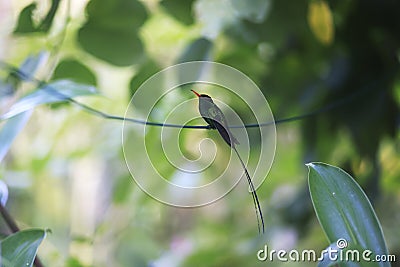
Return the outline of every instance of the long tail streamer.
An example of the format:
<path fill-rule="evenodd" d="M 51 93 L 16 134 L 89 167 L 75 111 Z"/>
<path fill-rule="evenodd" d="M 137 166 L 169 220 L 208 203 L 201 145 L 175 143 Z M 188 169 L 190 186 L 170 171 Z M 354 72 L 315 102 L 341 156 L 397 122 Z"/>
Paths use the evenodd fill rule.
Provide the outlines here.
<path fill-rule="evenodd" d="M 245 173 L 247 180 L 249 184 L 255 208 L 256 216 L 257 217 L 258 229 L 260 234 L 265 232 L 265 229 L 263 216 L 261 208 L 255 188 L 250 176 L 245 165 L 238 152 L 235 146 L 233 144 L 232 148 L 236 153 L 240 161 Z"/>

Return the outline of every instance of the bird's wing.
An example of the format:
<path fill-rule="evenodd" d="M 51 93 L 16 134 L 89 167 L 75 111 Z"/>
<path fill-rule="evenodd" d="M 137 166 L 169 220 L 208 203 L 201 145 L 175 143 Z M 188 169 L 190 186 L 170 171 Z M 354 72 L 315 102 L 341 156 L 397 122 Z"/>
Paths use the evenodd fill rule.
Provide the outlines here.
<path fill-rule="evenodd" d="M 217 121 L 214 121 L 214 124 L 219 133 L 227 144 L 230 146 L 232 146 L 231 138 L 232 136 L 228 130 L 222 124 Z"/>
<path fill-rule="evenodd" d="M 235 144 L 240 144 L 236 138 L 235 138 L 231 132 L 228 127 L 227 121 L 222 111 L 215 105 L 214 107 L 209 109 L 210 118 L 209 119 L 213 121 L 213 125 L 218 131 L 228 145 L 231 146 Z"/>

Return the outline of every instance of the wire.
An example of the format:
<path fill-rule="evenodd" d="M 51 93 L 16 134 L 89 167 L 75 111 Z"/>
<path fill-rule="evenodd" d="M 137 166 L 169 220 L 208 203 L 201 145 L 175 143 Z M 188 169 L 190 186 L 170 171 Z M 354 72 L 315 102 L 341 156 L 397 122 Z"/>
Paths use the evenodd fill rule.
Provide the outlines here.
<path fill-rule="evenodd" d="M 0 66 L 5 69 L 18 75 L 21 80 L 32 82 L 36 84 L 40 88 L 44 88 L 61 99 L 66 100 L 73 104 L 94 115 L 101 117 L 105 119 L 125 121 L 144 125 L 176 128 L 197 129 L 211 129 L 210 125 L 184 125 L 155 122 L 151 122 L 128 117 L 124 117 L 108 114 L 77 101 L 76 100 L 65 95 L 54 89 L 47 83 L 21 71 L 21 70 L 3 61 L 0 61 Z M 333 109 L 350 101 L 354 98 L 359 95 L 360 92 L 354 92 L 352 95 L 334 102 L 324 107 L 311 112 L 296 116 L 280 119 L 273 121 L 255 124 L 235 125 L 227 126 L 230 128 L 253 128 L 264 127 L 276 124 L 280 124 L 305 119 Z"/>

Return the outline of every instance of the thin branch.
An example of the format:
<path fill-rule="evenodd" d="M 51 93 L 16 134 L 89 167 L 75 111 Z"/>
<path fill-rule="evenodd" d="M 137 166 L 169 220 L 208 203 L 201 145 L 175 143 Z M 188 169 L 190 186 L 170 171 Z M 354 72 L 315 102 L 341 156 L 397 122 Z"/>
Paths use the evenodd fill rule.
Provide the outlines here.
<path fill-rule="evenodd" d="M 210 129 L 210 125 L 184 125 L 155 122 L 146 121 L 133 118 L 124 117 L 108 114 L 79 102 L 74 99 L 67 96 L 52 88 L 47 83 L 21 71 L 21 70 L 3 61 L 0 61 L 0 66 L 18 75 L 23 80 L 35 83 L 40 88 L 45 88 L 53 94 L 58 96 L 61 100 L 66 100 L 75 105 L 81 108 L 87 112 L 105 119 L 125 121 L 133 123 L 151 126 L 155 126 L 176 128 L 197 129 Z M 347 97 L 334 102 L 324 107 L 305 114 L 276 120 L 274 121 L 253 124 L 235 125 L 227 126 L 230 128 L 256 128 L 269 126 L 275 124 L 280 124 L 305 119 L 336 108 L 352 100 L 366 90 L 359 90 L 348 96 Z"/>
<path fill-rule="evenodd" d="M 0 205 L 0 212 L 3 218 L 7 225 L 13 233 L 20 231 L 16 223 L 12 217 L 8 212 L 5 207 L 1 204 Z"/>

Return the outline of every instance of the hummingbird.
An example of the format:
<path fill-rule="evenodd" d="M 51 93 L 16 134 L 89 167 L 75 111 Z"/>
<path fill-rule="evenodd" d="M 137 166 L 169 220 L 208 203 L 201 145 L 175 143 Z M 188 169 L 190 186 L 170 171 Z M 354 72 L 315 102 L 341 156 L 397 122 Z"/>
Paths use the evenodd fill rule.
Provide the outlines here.
<path fill-rule="evenodd" d="M 199 99 L 199 111 L 201 116 L 207 123 L 211 129 L 216 129 L 223 139 L 235 152 L 240 161 L 245 173 L 247 180 L 249 184 L 252 196 L 256 214 L 257 218 L 258 228 L 259 233 L 264 233 L 264 221 L 261 208 L 257 194 L 255 188 L 248 171 L 235 146 L 240 144 L 238 140 L 234 137 L 228 126 L 227 121 L 223 113 L 219 107 L 215 104 L 210 96 L 205 94 L 200 94 L 193 90 L 191 90 Z"/>

